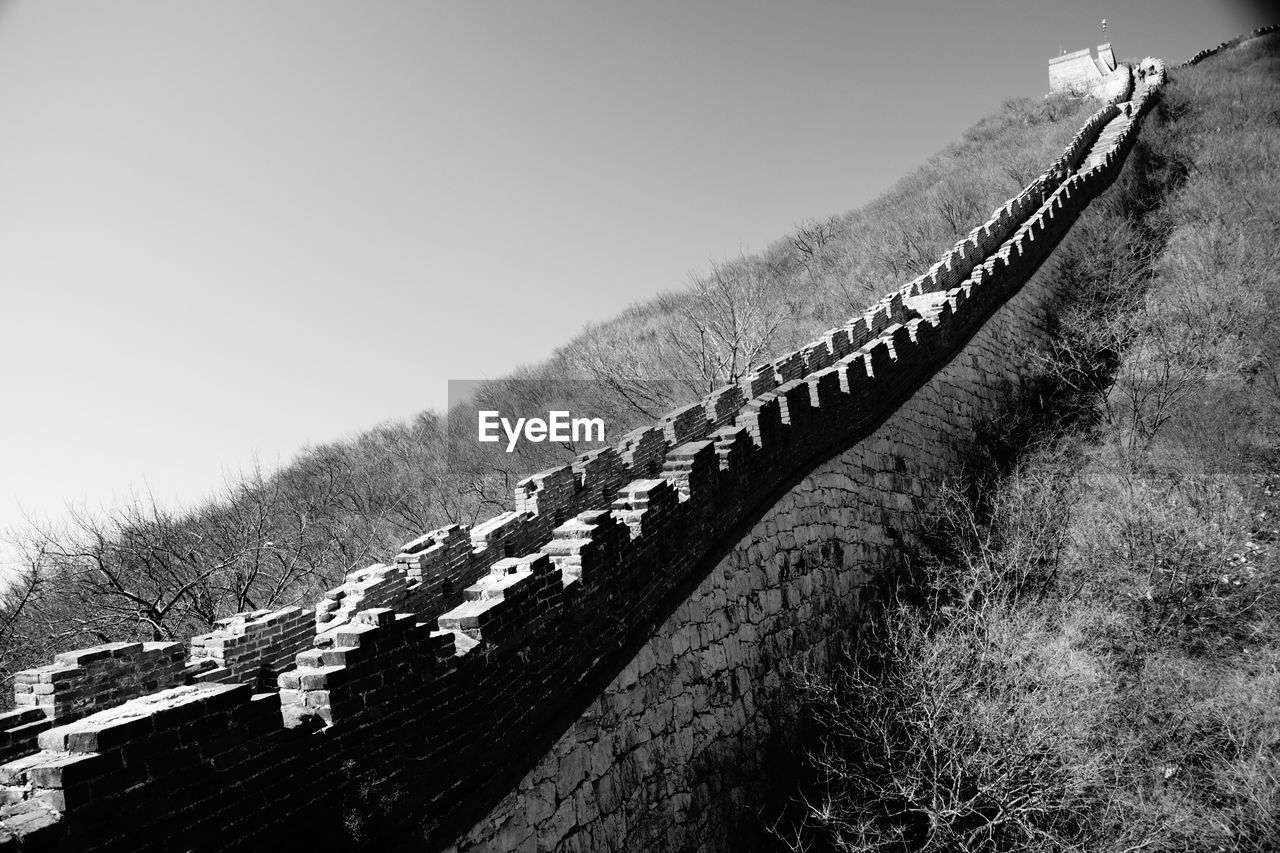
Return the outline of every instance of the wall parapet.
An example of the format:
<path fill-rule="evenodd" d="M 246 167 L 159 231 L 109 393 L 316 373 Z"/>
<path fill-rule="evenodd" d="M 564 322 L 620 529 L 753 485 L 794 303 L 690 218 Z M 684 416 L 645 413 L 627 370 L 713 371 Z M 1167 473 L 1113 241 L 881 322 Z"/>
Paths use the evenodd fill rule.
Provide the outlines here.
<path fill-rule="evenodd" d="M 262 685 L 274 684 L 279 671 L 286 667 L 300 651 L 313 644 L 316 631 L 314 618 L 301 608 L 294 606 L 274 611 L 262 610 L 239 614 L 219 621 L 217 631 L 191 638 L 189 667 L 200 669 L 187 680 L 192 683 L 252 683 Z"/>
<path fill-rule="evenodd" d="M 817 340 L 754 369 L 749 376 L 624 437 L 622 443 L 528 478 L 516 485 L 514 509 L 474 526 L 450 525 L 413 540 L 390 562 L 353 572 L 310 613 L 299 608 L 245 614 L 192 641 L 191 664 L 170 646 L 78 658 L 75 666 L 148 654 L 168 661 L 154 688 L 129 688 L 83 705 L 84 716 L 27 733 L 33 714 L 0 720 L 0 730 L 31 751 L 0 765 L 0 820 L 19 819 L 0 851 L 26 839 L 93 849 L 111 845 L 162 848 L 197 839 L 216 850 L 255 847 L 290 837 L 302 814 L 326 827 L 355 767 L 393 785 L 411 785 L 431 842 L 444 845 L 467 817 L 499 794 L 553 733 L 567 703 L 610 673 L 733 536 L 806 470 L 868 434 L 953 356 L 1039 267 L 1086 206 L 1115 179 L 1161 76 L 1149 75 L 1131 100 L 1095 112 L 1051 166 L 918 278 Z M 254 692 L 260 674 L 281 668 L 278 692 Z M 146 808 L 163 789 L 171 815 Z M 146 667 L 135 666 L 127 678 L 138 684 Z"/>
<path fill-rule="evenodd" d="M 1096 56 L 1087 48 L 1052 57 L 1048 61 L 1049 87 L 1051 92 L 1063 92 L 1073 94 L 1095 94 L 1106 98 L 1119 91 L 1119 87 L 1123 85 L 1122 78 L 1124 65 L 1117 63 L 1110 42 L 1097 46 Z"/>
<path fill-rule="evenodd" d="M 1214 47 L 1200 51 L 1182 63 L 1180 67 L 1190 67 L 1220 52 L 1237 46 L 1251 39 L 1271 34 L 1280 31 L 1280 25 L 1270 25 L 1257 28 L 1247 33 L 1225 41 Z"/>
<path fill-rule="evenodd" d="M 20 672 L 15 677 L 15 701 L 19 708 L 37 707 L 50 719 L 66 721 L 181 683 L 186 664 L 180 642 L 116 642 L 56 655 L 53 663 L 37 668 Z"/>

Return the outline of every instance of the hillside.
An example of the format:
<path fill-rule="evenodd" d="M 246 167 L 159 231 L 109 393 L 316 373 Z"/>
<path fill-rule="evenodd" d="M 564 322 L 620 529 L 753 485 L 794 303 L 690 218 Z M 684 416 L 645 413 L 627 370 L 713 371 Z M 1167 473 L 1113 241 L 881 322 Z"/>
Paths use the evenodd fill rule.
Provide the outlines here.
<path fill-rule="evenodd" d="M 212 629 L 218 620 L 245 611 L 311 603 L 353 571 L 394 555 L 403 542 L 449 522 L 471 523 L 510 508 L 512 488 L 522 476 L 571 460 L 584 447 L 524 444 L 513 454 L 475 455 L 473 405 L 453 412 L 454 435 L 442 414 L 426 411 L 409 423 L 386 423 L 350 440 L 312 448 L 278 472 L 252 471 L 225 486 L 220 497 L 186 511 L 174 512 L 141 499 L 104 515 L 75 507 L 67 523 L 54 529 L 18 531 L 26 574 L 8 593 L 0 626 L 0 685 L 8 686 L 15 672 L 65 650 L 108 641 L 182 639 Z M 859 312 L 889 289 L 923 271 L 974 224 L 1033 178 L 1062 148 L 1098 103 L 1054 97 L 1011 100 L 866 208 L 809 222 L 756 256 L 726 259 L 685 286 L 585 331 L 544 363 L 520 368 L 508 380 L 489 383 L 476 396 L 503 410 L 547 411 L 551 401 L 606 417 L 613 437 L 746 374 L 748 368 L 795 347 Z"/>
<path fill-rule="evenodd" d="M 1197 56 L 1195 66 L 1175 68 L 1146 127 L 1124 183 L 1077 225 L 1085 237 L 1063 259 L 1078 299 L 1062 319 L 1062 339 L 1043 364 L 1041 405 L 992 422 L 985 457 L 932 508 L 936 536 L 913 556 L 914 576 L 895 588 L 881 621 L 835 670 L 794 674 L 810 757 L 795 768 L 795 787 L 779 790 L 777 835 L 783 850 L 1269 851 L 1280 848 L 1280 485 L 1280 254 L 1280 38 L 1273 35 Z"/>

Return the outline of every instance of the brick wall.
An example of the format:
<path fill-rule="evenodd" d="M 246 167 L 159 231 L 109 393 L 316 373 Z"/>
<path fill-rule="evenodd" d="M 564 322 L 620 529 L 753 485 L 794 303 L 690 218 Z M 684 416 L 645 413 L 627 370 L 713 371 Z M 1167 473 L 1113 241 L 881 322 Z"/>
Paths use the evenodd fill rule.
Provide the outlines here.
<path fill-rule="evenodd" d="M 1050 92 L 1061 92 L 1081 95 L 1090 94 L 1107 99 L 1121 95 L 1128 77 L 1128 69 L 1117 62 L 1109 42 L 1098 46 L 1096 56 L 1087 48 L 1051 58 L 1048 62 Z"/>
<path fill-rule="evenodd" d="M 182 683 L 185 661 L 181 643 L 161 642 L 137 643 L 117 642 L 56 655 L 54 663 L 18 673 L 15 677 L 15 704 L 20 708 L 37 707 L 50 718 L 65 721 L 116 705 L 135 697 L 167 688 Z"/>
<path fill-rule="evenodd" d="M 1214 47 L 1200 51 L 1183 63 L 1183 67 L 1192 66 L 1224 50 L 1235 47 L 1254 38 L 1274 33 L 1280 31 L 1280 25 L 1270 25 L 1264 27 L 1256 28 L 1248 33 L 1226 41 Z"/>
<path fill-rule="evenodd" d="M 279 672 L 288 667 L 299 652 L 313 645 L 316 627 L 313 615 L 299 607 L 288 607 L 276 611 L 260 610 L 236 615 L 219 621 L 219 628 L 211 633 L 193 637 L 190 642 L 190 681 L 208 683 L 252 683 L 256 685 L 274 685 Z"/>

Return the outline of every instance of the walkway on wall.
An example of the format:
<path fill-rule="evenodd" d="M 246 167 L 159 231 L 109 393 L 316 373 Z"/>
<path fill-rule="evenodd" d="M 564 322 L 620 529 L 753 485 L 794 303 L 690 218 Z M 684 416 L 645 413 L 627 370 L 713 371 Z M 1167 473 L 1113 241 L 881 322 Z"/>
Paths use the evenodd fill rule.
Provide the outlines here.
<path fill-rule="evenodd" d="M 1081 171 L 1087 171 L 1100 165 L 1107 152 L 1126 131 L 1132 122 L 1129 112 L 1132 108 L 1133 101 L 1128 101 L 1121 104 L 1122 109 L 1121 113 L 1110 120 L 1100 133 L 1097 141 L 1081 165 Z"/>
<path fill-rule="evenodd" d="M 1087 147 L 1075 158 L 1065 158 L 1062 164 L 1065 173 L 1086 174 L 1104 168 L 1130 130 L 1150 93 L 1158 84 L 1155 77 L 1132 86 L 1132 72 L 1131 85 L 1125 90 L 1131 94 L 1128 100 L 1119 100 L 1093 117 L 1089 123 L 1097 125 Z M 1052 193 L 1045 194 L 1044 204 L 1021 217 L 1008 231 L 1008 237 L 972 267 L 993 275 L 997 262 L 1008 264 L 1019 254 L 1022 240 L 1044 214 L 1043 206 L 1050 204 L 1050 199 L 1064 188 L 1057 186 Z M 932 271 L 903 289 L 905 307 L 923 319 L 934 322 L 951 298 L 950 289 L 930 286 Z"/>

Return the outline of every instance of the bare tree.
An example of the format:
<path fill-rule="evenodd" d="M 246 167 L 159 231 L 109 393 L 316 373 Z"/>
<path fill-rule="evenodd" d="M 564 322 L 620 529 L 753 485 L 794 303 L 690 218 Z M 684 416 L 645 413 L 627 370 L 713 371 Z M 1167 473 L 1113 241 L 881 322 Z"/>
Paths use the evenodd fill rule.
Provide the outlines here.
<path fill-rule="evenodd" d="M 713 264 L 710 275 L 695 281 L 692 292 L 686 295 L 664 297 L 678 315 L 678 320 L 667 330 L 667 340 L 696 383 L 696 393 L 705 393 L 725 384 L 736 383 L 745 376 L 749 368 L 768 352 L 782 323 L 781 301 L 769 285 L 755 262 L 741 257 L 738 261 Z"/>
<path fill-rule="evenodd" d="M 974 181 L 962 177 L 947 179 L 941 182 L 931 191 L 933 207 L 942 223 L 941 239 L 953 242 L 957 238 L 966 234 L 977 224 L 982 213 L 983 194 L 978 184 Z"/>
<path fill-rule="evenodd" d="M 795 253 L 811 276 L 815 278 L 826 272 L 830 264 L 830 249 L 836 245 L 841 228 L 840 220 L 833 216 L 823 220 L 811 220 L 801 224 L 791 239 L 791 245 Z"/>
<path fill-rule="evenodd" d="M 677 405 L 681 399 L 682 386 L 658 372 L 664 369 L 670 373 L 670 358 L 662 359 L 656 346 L 657 338 L 655 331 L 646 328 L 640 335 L 623 336 L 613 325 L 591 327 L 581 335 L 569 355 L 575 365 L 631 412 L 652 422 Z"/>

